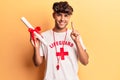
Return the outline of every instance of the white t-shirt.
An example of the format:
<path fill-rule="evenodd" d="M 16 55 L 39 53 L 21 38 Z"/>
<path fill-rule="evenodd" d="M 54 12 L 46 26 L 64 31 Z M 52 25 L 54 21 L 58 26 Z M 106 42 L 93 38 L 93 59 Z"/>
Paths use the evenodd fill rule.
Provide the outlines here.
<path fill-rule="evenodd" d="M 47 43 L 50 46 L 46 47 L 43 45 L 41 45 L 40 50 L 40 56 L 44 56 L 47 63 L 46 66 L 46 70 L 44 80 L 79 80 L 78 75 L 78 59 L 76 46 L 71 37 L 70 38 L 71 30 L 68 29 L 67 31 L 67 36 L 66 33 L 66 32 L 62 32 L 60 33 L 54 32 L 54 37 L 53 34 L 53 30 L 49 30 L 45 32 L 42 33 L 42 35 L 44 39 Z M 57 62 L 56 51 L 59 52 L 60 52 L 60 49 L 63 45 L 64 43 L 64 50 L 61 51 L 66 52 L 69 54 L 62 56 L 63 58 L 64 56 L 64 60 L 62 60 L 61 61 L 61 56 L 59 56 L 59 70 L 56 69 Z M 83 43 L 81 38 L 80 37 L 80 42 L 84 50 L 85 49 L 86 49 Z M 63 39 L 65 39 L 65 35 L 66 35 L 66 40 Z M 56 50 L 55 48 L 56 45 Z"/>

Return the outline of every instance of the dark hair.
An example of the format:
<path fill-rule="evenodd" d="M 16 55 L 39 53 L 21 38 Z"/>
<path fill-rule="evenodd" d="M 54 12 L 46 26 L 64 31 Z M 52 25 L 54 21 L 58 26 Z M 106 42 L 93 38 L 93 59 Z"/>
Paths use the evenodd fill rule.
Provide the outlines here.
<path fill-rule="evenodd" d="M 53 11 L 57 13 L 67 13 L 68 15 L 72 15 L 73 9 L 68 3 L 67 1 L 63 1 L 65 2 L 62 1 L 60 2 L 55 2 L 53 5 Z"/>

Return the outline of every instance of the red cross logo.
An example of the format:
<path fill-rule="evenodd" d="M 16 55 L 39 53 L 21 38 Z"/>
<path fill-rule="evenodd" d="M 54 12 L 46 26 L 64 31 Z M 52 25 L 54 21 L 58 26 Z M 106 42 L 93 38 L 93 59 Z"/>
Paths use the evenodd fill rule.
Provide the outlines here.
<path fill-rule="evenodd" d="M 56 52 L 56 56 L 61 56 L 61 60 L 64 60 L 64 57 L 65 55 L 68 56 L 68 52 L 64 52 L 64 48 L 60 48 L 60 52 Z"/>

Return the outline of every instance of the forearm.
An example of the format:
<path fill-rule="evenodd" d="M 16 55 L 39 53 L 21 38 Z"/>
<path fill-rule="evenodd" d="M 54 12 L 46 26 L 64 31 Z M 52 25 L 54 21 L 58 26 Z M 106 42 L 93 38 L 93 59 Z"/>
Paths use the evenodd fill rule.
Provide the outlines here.
<path fill-rule="evenodd" d="M 33 59 L 35 66 L 39 66 L 42 62 L 43 61 L 43 57 L 39 55 L 41 54 L 39 53 L 40 51 L 39 50 L 41 49 L 34 47 L 34 52 Z"/>
<path fill-rule="evenodd" d="M 81 63 L 85 65 L 89 64 L 88 63 L 88 59 L 89 57 L 86 51 L 86 50 L 83 49 L 79 40 L 75 41 L 75 42 L 77 49 L 78 53 L 78 57 Z"/>

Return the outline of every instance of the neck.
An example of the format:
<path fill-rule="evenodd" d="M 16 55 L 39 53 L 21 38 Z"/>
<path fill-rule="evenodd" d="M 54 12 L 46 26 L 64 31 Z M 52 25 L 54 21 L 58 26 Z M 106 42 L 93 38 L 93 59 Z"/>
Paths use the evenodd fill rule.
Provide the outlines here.
<path fill-rule="evenodd" d="M 58 33 L 63 32 L 65 32 L 67 29 L 68 28 L 58 29 L 55 27 L 53 29 L 54 32 L 60 32 Z"/>

